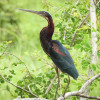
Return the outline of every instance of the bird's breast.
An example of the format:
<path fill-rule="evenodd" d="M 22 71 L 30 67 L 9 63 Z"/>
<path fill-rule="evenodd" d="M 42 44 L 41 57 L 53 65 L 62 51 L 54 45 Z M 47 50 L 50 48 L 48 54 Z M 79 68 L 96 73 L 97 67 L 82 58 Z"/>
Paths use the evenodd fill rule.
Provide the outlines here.
<path fill-rule="evenodd" d="M 41 37 L 40 38 L 41 45 L 45 53 L 49 56 L 49 52 L 50 42 L 48 39 Z"/>
<path fill-rule="evenodd" d="M 52 30 L 50 28 L 46 27 L 42 29 L 40 33 L 40 39 L 41 45 L 44 51 L 47 55 L 51 55 L 49 53 L 49 49 L 51 46 L 51 42 L 52 34 Z"/>

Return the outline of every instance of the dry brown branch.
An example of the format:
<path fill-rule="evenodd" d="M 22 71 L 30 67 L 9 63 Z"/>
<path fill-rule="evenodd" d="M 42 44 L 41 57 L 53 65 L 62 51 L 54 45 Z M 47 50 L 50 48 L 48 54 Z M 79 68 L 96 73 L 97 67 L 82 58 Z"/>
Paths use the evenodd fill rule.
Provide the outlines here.
<path fill-rule="evenodd" d="M 37 98 L 38 98 L 38 96 L 27 90 L 22 88 L 22 87 L 16 85 L 9 81 L 0 74 L 0 77 L 5 80 L 5 81 L 9 83 L 15 87 L 20 89 L 28 93 Z"/>
<path fill-rule="evenodd" d="M 90 15 L 90 11 L 85 18 L 83 20 L 77 29 L 78 29 L 81 27 L 89 16 Z M 74 34 L 74 36 L 70 44 L 70 48 L 71 47 L 75 39 L 77 34 L 77 30 L 76 30 Z"/>
<path fill-rule="evenodd" d="M 70 92 L 66 93 L 64 97 L 62 97 L 62 96 L 57 99 L 58 100 L 65 100 L 63 99 L 71 96 L 77 96 L 91 99 L 96 99 L 100 100 L 100 97 L 89 96 L 87 95 L 81 94 L 85 92 L 83 91 L 85 91 L 87 86 L 91 84 L 94 80 L 100 77 L 100 73 L 94 76 L 90 79 L 85 82 L 79 91 Z"/>

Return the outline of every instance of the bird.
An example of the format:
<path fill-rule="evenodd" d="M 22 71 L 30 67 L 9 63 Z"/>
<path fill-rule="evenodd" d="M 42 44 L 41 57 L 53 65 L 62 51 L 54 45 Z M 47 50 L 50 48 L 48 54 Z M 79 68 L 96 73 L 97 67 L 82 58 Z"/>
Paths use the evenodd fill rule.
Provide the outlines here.
<path fill-rule="evenodd" d="M 41 16 L 47 20 L 48 24 L 47 26 L 43 28 L 40 32 L 40 39 L 41 45 L 44 51 L 51 59 L 58 69 L 62 71 L 62 72 L 67 74 L 71 76 L 72 78 L 73 76 L 73 79 L 77 80 L 77 79 L 79 75 L 74 63 L 74 62 L 68 50 L 57 40 L 52 40 L 52 38 L 54 31 L 54 24 L 52 16 L 47 12 L 45 11 L 36 11 L 25 9 L 21 9 L 20 7 L 19 11 L 20 10 L 36 14 Z"/>

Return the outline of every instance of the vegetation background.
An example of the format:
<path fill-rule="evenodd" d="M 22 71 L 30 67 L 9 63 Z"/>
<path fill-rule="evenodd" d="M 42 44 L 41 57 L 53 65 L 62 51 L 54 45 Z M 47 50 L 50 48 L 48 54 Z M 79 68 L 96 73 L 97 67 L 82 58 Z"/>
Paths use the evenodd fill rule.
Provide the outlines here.
<path fill-rule="evenodd" d="M 39 39 L 39 34 L 42 28 L 47 25 L 47 23 L 44 19 L 39 16 L 29 13 L 23 12 L 18 10 L 18 8 L 29 9 L 39 11 L 48 11 L 52 16 L 54 21 L 55 27 L 55 31 L 53 37 L 53 39 L 59 40 L 69 51 L 70 52 L 73 59 L 74 59 L 75 65 L 80 75 L 77 81 L 71 78 L 71 83 L 69 88 L 68 91 L 72 91 L 79 90 L 82 85 L 85 81 L 89 79 L 88 74 L 88 70 L 92 68 L 94 72 L 94 76 L 95 75 L 100 72 L 100 10 L 98 9 L 96 10 L 97 18 L 97 30 L 93 30 L 97 32 L 98 41 L 97 42 L 98 47 L 97 50 L 98 60 L 97 65 L 90 65 L 91 57 L 91 37 L 90 18 L 87 19 L 82 27 L 78 29 L 77 28 L 89 12 L 90 4 L 90 0 L 51 0 L 0 0 L 0 74 L 6 78 L 6 79 L 15 84 L 28 90 L 28 86 L 30 87 L 31 91 L 37 95 L 42 98 L 54 98 L 55 90 L 56 92 L 57 81 L 55 81 L 50 92 L 46 95 L 45 92 L 54 76 L 56 75 L 52 62 L 48 56 L 44 53 L 41 47 Z M 23 98 L 25 97 L 26 98 L 33 97 L 32 95 L 28 94 L 4 81 L 1 77 L 0 80 L 0 99 L 3 100 L 10 100 L 20 96 Z M 89 87 L 90 89 L 90 94 L 88 95 L 95 96 L 100 96 L 100 79 L 96 79 Z M 58 96 L 60 96 L 63 91 L 64 93 L 64 89 L 68 81 L 67 76 L 66 74 L 61 73 L 60 77 L 61 81 L 61 87 L 58 92 Z M 73 37 L 73 35 L 76 30 L 77 30 L 77 36 L 71 48 L 70 45 Z M 77 100 L 80 98 L 78 97 L 71 97 L 71 100 Z M 64 36 L 64 31 L 66 31 L 66 33 Z M 30 71 L 31 77 L 29 74 Z M 99 5 L 100 7 L 100 2 Z"/>

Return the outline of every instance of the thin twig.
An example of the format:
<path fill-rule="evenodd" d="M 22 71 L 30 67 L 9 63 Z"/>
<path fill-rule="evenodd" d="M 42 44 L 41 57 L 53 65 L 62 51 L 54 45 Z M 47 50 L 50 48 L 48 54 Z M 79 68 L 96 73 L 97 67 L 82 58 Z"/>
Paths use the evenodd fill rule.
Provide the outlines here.
<path fill-rule="evenodd" d="M 27 90 L 22 88 L 22 87 L 16 85 L 9 81 L 0 74 L 1 78 L 4 79 L 4 80 L 17 88 L 18 88 L 28 93 L 37 98 L 38 98 L 38 96 Z"/>
<path fill-rule="evenodd" d="M 90 99 L 95 99 L 100 100 L 100 97 L 88 96 L 89 95 L 80 94 L 75 95 L 77 96 Z"/>
<path fill-rule="evenodd" d="M 78 29 L 81 27 L 89 16 L 90 15 L 90 11 L 85 18 L 83 20 L 77 29 Z M 77 30 L 76 30 L 74 34 L 74 36 L 70 44 L 70 48 L 71 47 L 75 39 L 77 34 Z"/>
<path fill-rule="evenodd" d="M 6 51 L 8 47 L 8 44 L 7 47 L 6 47 L 1 55 L 2 57 Z"/>
<path fill-rule="evenodd" d="M 57 78 L 57 74 L 51 81 L 51 82 L 46 91 L 45 94 L 49 94 L 48 93 L 52 87 L 52 86 L 54 82 Z"/>
<path fill-rule="evenodd" d="M 11 53 L 5 52 L 3 54 L 11 55 L 15 57 L 20 61 L 23 62 L 22 60 L 15 55 Z M 31 75 L 27 66 L 24 62 L 23 64 L 26 68 L 29 74 L 30 77 Z"/>
<path fill-rule="evenodd" d="M 52 80 L 50 84 L 45 93 L 46 94 L 49 92 L 55 80 L 57 79 L 58 75 L 56 75 Z M 59 71 L 55 64 L 53 64 L 56 71 L 56 72 L 60 73 L 60 69 Z"/>
<path fill-rule="evenodd" d="M 70 92 L 66 93 L 64 97 L 62 97 L 62 96 L 57 99 L 58 100 L 64 100 L 64 98 L 67 98 L 71 96 L 78 96 L 86 98 L 96 99 L 100 100 L 100 97 L 96 97 L 92 96 L 84 95 L 83 94 L 87 86 L 91 84 L 94 80 L 100 77 L 100 73 L 94 76 L 90 79 L 88 80 L 84 83 L 79 91 Z"/>
<path fill-rule="evenodd" d="M 72 8 L 72 10 L 70 14 L 70 16 L 66 24 L 66 26 L 64 31 L 64 35 L 63 40 L 65 40 L 66 36 L 65 37 L 66 34 L 67 26 L 69 22 L 73 12 L 74 8 Z M 79 0 L 78 0 L 75 5 L 76 7 L 79 2 Z"/>
<path fill-rule="evenodd" d="M 95 4 L 96 8 L 100 10 L 99 6 L 98 6 L 94 0 L 93 0 L 94 4 Z"/>
<path fill-rule="evenodd" d="M 50 99 L 40 98 L 17 98 L 15 99 L 13 100 L 48 100 Z"/>

